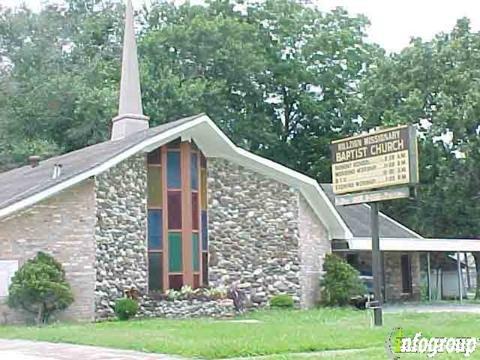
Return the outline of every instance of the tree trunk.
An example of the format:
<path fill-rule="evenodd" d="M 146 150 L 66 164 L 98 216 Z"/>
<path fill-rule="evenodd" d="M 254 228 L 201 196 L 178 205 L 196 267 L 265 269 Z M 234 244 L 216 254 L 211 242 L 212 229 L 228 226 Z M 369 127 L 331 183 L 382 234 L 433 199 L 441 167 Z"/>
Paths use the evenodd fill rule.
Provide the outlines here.
<path fill-rule="evenodd" d="M 476 300 L 480 299 L 480 252 L 472 252 L 472 254 L 475 260 L 476 276 L 476 285 L 475 298 Z"/>

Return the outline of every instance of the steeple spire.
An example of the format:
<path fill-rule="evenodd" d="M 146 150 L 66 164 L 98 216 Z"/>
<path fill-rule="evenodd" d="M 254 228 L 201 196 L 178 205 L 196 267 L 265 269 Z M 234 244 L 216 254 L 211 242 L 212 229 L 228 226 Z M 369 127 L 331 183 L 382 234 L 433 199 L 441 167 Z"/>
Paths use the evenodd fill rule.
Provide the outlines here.
<path fill-rule="evenodd" d="M 126 9 L 122 64 L 121 82 L 119 104 L 119 114 L 112 120 L 113 124 L 111 138 L 113 140 L 121 139 L 135 132 L 149 128 L 148 117 L 143 115 L 141 95 L 139 71 L 136 42 L 135 37 L 133 8 L 131 0 L 127 0 Z"/>

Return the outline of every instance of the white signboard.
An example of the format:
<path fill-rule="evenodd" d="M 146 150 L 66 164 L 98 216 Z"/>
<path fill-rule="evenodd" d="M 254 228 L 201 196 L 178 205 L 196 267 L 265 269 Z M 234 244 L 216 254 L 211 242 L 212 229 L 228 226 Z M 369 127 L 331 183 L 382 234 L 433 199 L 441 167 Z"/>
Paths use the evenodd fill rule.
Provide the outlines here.
<path fill-rule="evenodd" d="M 18 269 L 18 260 L 0 260 L 0 297 L 8 297 L 8 289 L 11 283 L 11 280 L 13 276 Z"/>

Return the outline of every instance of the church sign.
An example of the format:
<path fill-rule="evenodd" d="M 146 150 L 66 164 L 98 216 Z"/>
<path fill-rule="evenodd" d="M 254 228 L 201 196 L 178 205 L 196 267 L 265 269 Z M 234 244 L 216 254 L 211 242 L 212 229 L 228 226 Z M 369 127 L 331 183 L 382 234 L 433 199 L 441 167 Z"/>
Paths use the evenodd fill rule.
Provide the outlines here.
<path fill-rule="evenodd" d="M 332 168 L 333 190 L 336 195 L 399 186 L 408 186 L 418 182 L 418 172 L 417 153 L 416 132 L 414 126 L 401 126 L 393 128 L 385 129 L 376 132 L 333 141 L 331 146 L 332 154 Z"/>

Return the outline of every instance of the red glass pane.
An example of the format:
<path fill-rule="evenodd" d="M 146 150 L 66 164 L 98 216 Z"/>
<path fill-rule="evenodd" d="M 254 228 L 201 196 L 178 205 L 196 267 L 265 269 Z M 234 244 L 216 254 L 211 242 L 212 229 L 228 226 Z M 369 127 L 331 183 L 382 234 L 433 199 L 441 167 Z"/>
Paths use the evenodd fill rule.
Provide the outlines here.
<path fill-rule="evenodd" d="M 200 286 L 200 275 L 198 274 L 194 274 L 193 279 L 193 288 L 199 288 Z"/>
<path fill-rule="evenodd" d="M 192 193 L 192 229 L 194 230 L 198 230 L 199 228 L 199 208 L 198 193 Z"/>
<path fill-rule="evenodd" d="M 208 285 L 208 253 L 204 252 L 202 252 L 202 269 L 203 285 L 206 286 Z"/>
<path fill-rule="evenodd" d="M 179 290 L 182 288 L 183 284 L 183 275 L 169 275 L 169 288 L 172 289 Z"/>
<path fill-rule="evenodd" d="M 168 230 L 178 230 L 182 228 L 182 214 L 181 195 L 181 191 L 168 191 Z"/>

